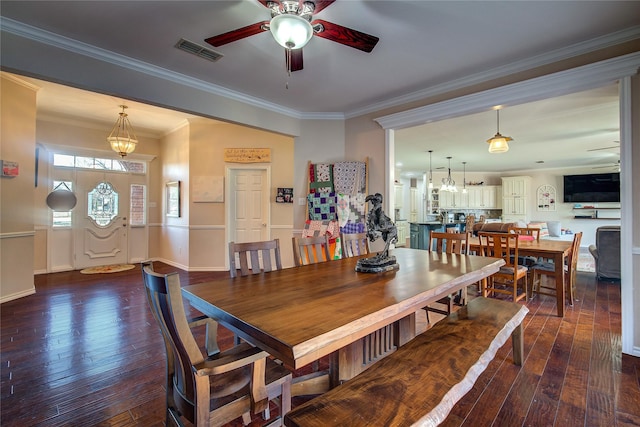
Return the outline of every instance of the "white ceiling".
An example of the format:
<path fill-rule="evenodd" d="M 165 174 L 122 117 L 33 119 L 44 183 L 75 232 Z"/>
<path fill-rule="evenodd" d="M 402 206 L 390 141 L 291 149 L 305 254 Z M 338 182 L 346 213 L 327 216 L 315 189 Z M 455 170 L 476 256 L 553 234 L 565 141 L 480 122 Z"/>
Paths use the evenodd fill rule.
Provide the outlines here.
<path fill-rule="evenodd" d="M 288 77 L 284 67 L 284 53 L 267 31 L 214 49 L 203 42 L 205 38 L 270 18 L 269 11 L 256 0 L 227 1 L 2 1 L 3 31 L 11 27 L 36 36 L 63 37 L 66 44 L 94 48 L 96 56 L 121 55 L 126 61 L 141 61 L 150 66 L 163 68 L 248 99 L 260 101 L 301 116 L 339 114 L 347 117 L 412 100 L 427 91 L 453 81 L 481 75 L 497 77 L 567 57 L 616 40 L 640 38 L 640 1 L 384 1 L 338 0 L 319 13 L 316 17 L 380 37 L 380 43 L 368 54 L 315 36 L 304 49 L 304 69 Z M 506 107 L 501 112 L 500 132 L 514 138 L 510 152 L 500 156 L 500 168 L 520 169 L 536 160 L 545 160 L 545 168 L 574 158 L 585 164 L 604 165 L 617 161 L 616 149 L 589 152 L 585 150 L 614 145 L 618 135 L 616 86 L 527 105 Z M 467 170 L 493 171 L 497 155 L 487 156 L 485 140 L 495 134 L 495 112 L 489 111 L 459 120 L 450 120 L 398 132 L 396 157 L 405 164 L 402 171 L 424 172 L 428 149 L 434 149 L 434 165 L 444 166 L 445 156 L 453 156 L 452 163 L 467 161 Z M 83 117 L 106 123 L 115 121 L 121 99 L 75 91 L 71 95 L 51 84 L 45 84 L 38 96 L 39 114 Z M 149 132 L 165 133 L 187 116 L 126 100 L 133 125 Z M 224 54 L 218 62 L 210 62 L 173 47 L 182 37 Z"/>

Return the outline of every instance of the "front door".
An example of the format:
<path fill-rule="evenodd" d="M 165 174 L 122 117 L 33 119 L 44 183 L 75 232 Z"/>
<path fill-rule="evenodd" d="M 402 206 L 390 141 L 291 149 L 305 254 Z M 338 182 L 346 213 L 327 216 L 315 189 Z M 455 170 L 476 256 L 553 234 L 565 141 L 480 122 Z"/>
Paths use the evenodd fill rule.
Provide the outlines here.
<path fill-rule="evenodd" d="M 128 263 L 128 236 L 127 229 L 129 205 L 129 179 L 127 174 L 98 171 L 77 170 L 77 185 L 78 203 L 74 211 L 76 228 L 75 229 L 75 268 L 80 269 L 90 267 L 123 263 Z"/>

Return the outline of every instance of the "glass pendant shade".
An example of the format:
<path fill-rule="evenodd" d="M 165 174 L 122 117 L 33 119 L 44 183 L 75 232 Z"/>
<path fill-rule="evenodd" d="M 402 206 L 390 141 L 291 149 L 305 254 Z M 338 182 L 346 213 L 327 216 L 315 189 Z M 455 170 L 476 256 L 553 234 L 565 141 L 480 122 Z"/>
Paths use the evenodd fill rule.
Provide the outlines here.
<path fill-rule="evenodd" d="M 119 116 L 110 134 L 107 139 L 113 151 L 117 152 L 122 158 L 134 151 L 138 142 L 137 138 L 129 121 L 128 116 L 125 112 L 126 106 L 121 105 L 122 110 L 119 114 Z"/>
<path fill-rule="evenodd" d="M 269 26 L 272 34 L 277 43 L 288 49 L 299 49 L 305 46 L 309 41 L 313 34 L 313 29 L 309 21 L 297 15 L 289 14 L 281 14 L 272 18 Z"/>
<path fill-rule="evenodd" d="M 509 147 L 508 142 L 513 140 L 513 138 L 506 136 L 501 135 L 499 131 L 499 109 L 496 110 L 497 116 L 497 133 L 491 138 L 486 141 L 489 143 L 489 147 L 488 151 L 491 153 L 503 153 L 508 151 Z"/>
<path fill-rule="evenodd" d="M 487 141 L 489 144 L 489 153 L 499 153 L 508 152 L 509 148 L 508 142 L 513 140 L 512 138 L 503 136 L 498 132 L 496 135 L 488 140 Z"/>

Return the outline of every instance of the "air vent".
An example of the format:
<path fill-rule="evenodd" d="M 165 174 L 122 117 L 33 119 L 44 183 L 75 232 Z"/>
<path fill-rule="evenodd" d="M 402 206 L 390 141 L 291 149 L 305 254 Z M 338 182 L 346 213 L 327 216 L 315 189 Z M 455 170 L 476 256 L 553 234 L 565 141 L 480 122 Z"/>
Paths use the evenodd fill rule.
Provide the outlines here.
<path fill-rule="evenodd" d="M 214 62 L 218 60 L 224 56 L 222 54 L 190 41 L 181 38 L 175 47 L 189 53 L 193 54 L 210 61 Z"/>

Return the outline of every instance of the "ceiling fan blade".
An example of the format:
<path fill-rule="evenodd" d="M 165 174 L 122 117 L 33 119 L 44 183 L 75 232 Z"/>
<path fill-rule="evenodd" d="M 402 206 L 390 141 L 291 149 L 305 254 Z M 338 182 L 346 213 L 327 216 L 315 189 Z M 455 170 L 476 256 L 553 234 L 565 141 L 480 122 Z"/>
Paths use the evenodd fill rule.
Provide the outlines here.
<path fill-rule="evenodd" d="M 323 20 L 315 20 L 311 23 L 315 26 L 319 23 L 323 28 L 323 30 L 313 33 L 317 36 L 323 38 L 367 52 L 371 52 L 379 40 L 379 38 L 356 30 Z"/>
<path fill-rule="evenodd" d="M 269 24 L 269 21 L 263 21 L 256 23 L 247 26 L 205 39 L 205 43 L 206 42 L 215 47 L 218 47 L 226 44 L 232 42 L 266 31 L 265 25 Z"/>
<path fill-rule="evenodd" d="M 314 13 L 315 14 L 321 11 L 333 3 L 336 0 L 314 0 L 315 6 L 313 14 Z"/>
<path fill-rule="evenodd" d="M 586 150 L 589 151 L 596 151 L 610 149 L 618 149 L 621 147 L 617 146 L 612 146 L 608 147 L 605 147 L 593 149 Z"/>
<path fill-rule="evenodd" d="M 269 7 L 268 3 L 272 3 L 274 2 L 280 4 L 280 1 L 278 0 L 256 0 L 264 6 L 268 8 L 270 8 Z"/>
<path fill-rule="evenodd" d="M 290 52 L 285 49 L 285 59 L 288 71 L 290 69 L 291 72 L 298 71 L 303 69 L 303 56 L 302 49 L 298 49 L 292 50 Z M 289 68 L 289 59 L 291 61 L 291 65 Z"/>

